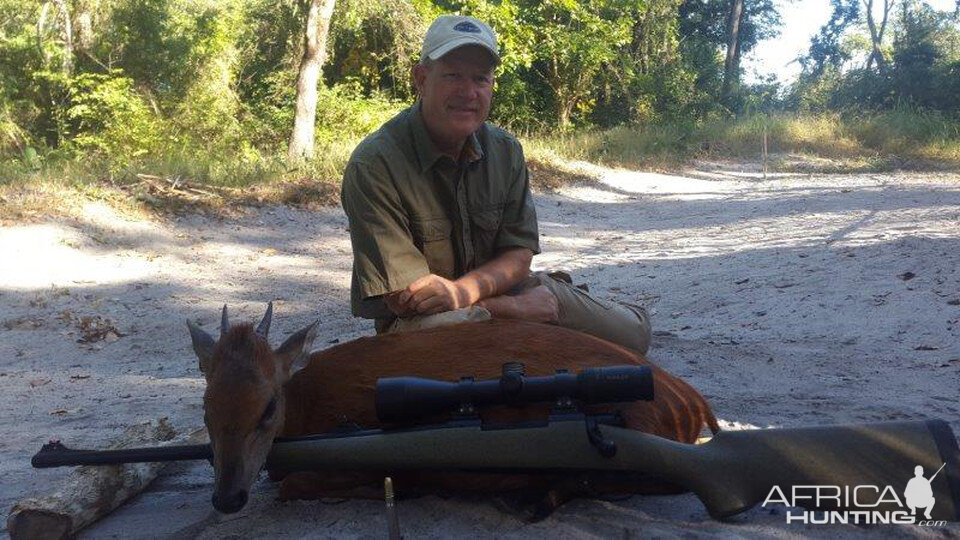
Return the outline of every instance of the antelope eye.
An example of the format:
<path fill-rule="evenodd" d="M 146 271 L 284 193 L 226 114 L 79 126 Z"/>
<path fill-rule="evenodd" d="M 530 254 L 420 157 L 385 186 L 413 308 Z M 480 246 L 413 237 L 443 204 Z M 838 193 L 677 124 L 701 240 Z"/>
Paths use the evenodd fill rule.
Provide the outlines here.
<path fill-rule="evenodd" d="M 265 424 L 271 420 L 275 413 L 276 409 L 277 401 L 274 397 L 268 404 L 265 409 L 260 421 L 261 425 Z"/>

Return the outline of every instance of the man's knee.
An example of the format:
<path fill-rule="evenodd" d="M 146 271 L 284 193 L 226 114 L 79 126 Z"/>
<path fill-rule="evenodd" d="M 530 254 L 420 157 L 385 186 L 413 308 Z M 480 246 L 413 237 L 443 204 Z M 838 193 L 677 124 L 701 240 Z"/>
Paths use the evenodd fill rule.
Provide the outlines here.
<path fill-rule="evenodd" d="M 550 290 L 534 281 L 528 288 L 516 288 L 503 295 L 487 298 L 477 304 L 488 309 L 495 318 L 511 319 L 552 324 L 558 324 L 558 299 Z"/>

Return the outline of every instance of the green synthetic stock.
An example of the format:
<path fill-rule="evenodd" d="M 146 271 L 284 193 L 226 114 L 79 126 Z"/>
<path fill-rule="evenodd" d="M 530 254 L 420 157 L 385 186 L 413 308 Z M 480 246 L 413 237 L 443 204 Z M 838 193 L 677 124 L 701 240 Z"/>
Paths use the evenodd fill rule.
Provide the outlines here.
<path fill-rule="evenodd" d="M 940 420 L 842 426 L 721 432 L 703 445 L 683 444 L 629 429 L 601 425 L 602 435 L 617 444 L 616 456 L 605 459 L 589 441 L 583 422 L 553 422 L 543 427 L 485 430 L 476 426 L 365 434 L 345 437 L 287 441 L 273 446 L 266 467 L 286 471 L 326 469 L 451 469 L 635 471 L 656 476 L 695 492 L 713 518 L 721 519 L 740 513 L 764 501 L 776 485 L 788 497 L 796 486 L 837 486 L 840 492 L 851 492 L 858 486 L 876 487 L 856 489 L 856 506 L 845 500 L 799 500 L 796 505 L 819 510 L 857 510 L 900 511 L 904 509 L 882 493 L 890 485 L 900 500 L 917 464 L 929 474 L 946 464 L 931 484 L 936 502 L 931 514 L 934 520 L 958 520 L 960 507 L 960 452 L 950 426 Z"/>

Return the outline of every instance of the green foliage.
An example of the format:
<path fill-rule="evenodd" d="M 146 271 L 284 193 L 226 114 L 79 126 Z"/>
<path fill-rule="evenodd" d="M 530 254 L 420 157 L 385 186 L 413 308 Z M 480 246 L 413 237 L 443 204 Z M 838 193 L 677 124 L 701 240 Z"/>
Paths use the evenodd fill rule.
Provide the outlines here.
<path fill-rule="evenodd" d="M 408 105 L 403 102 L 391 99 L 380 93 L 367 97 L 363 97 L 361 85 L 354 81 L 329 88 L 323 88 L 318 98 L 318 124 L 323 127 L 317 131 L 317 140 L 320 145 L 339 139 L 350 139 L 358 141 L 377 128 Z"/>
<path fill-rule="evenodd" d="M 429 7 L 424 1 L 418 4 L 403 0 L 387 0 L 376 2 L 360 0 L 339 0 L 331 26 L 330 54 L 324 68 L 325 78 L 331 85 L 350 80 L 357 81 L 366 95 L 384 92 L 401 99 L 410 99 L 414 93 L 409 72 L 419 54 L 423 36 L 429 24 L 435 15 L 426 13 Z"/>
<path fill-rule="evenodd" d="M 121 76 L 118 69 L 106 74 L 84 73 L 72 77 L 54 72 L 37 72 L 34 77 L 57 96 L 56 120 L 59 139 L 58 147 L 69 153 L 107 158 L 112 172 L 124 167 L 157 146 L 161 140 L 158 120 L 155 114 L 134 89 L 132 80 Z"/>
<path fill-rule="evenodd" d="M 863 60 L 872 43 L 863 34 L 863 13 L 858 0 L 832 0 L 834 15 L 812 43 L 802 78 L 788 89 L 771 80 L 744 87 L 726 107 L 719 104 L 730 0 L 338 0 L 331 24 L 317 109 L 315 160 L 290 171 L 283 159 L 293 123 L 296 78 L 303 51 L 307 2 L 300 0 L 85 0 L 68 2 L 73 26 L 73 49 L 68 49 L 64 21 L 52 3 L 39 0 L 0 0 L 0 164 L 4 177 L 50 177 L 60 168 L 77 177 L 131 180 L 140 172 L 237 187 L 277 179 L 312 179 L 335 183 L 354 144 L 416 98 L 409 76 L 429 23 L 442 13 L 475 15 L 495 28 L 501 51 L 491 120 L 518 132 L 541 134 L 532 151 L 624 163 L 664 164 L 702 153 L 754 156 L 759 130 L 767 130 L 772 145 L 779 150 L 833 155 L 846 152 L 861 156 L 894 154 L 949 159 L 957 154 L 956 118 L 960 112 L 960 35 L 956 19 L 913 0 L 896 3 L 883 47 L 890 66 L 883 74 Z M 780 29 L 779 17 L 773 0 L 750 0 L 742 21 L 739 47 L 744 55 Z"/>
<path fill-rule="evenodd" d="M 173 121 L 180 131 L 191 135 L 192 146 L 202 146 L 206 151 L 215 152 L 223 148 L 235 146 L 241 136 L 239 117 L 240 102 L 235 90 L 235 78 L 238 60 L 236 43 L 243 21 L 243 12 L 237 4 L 223 3 L 215 7 L 210 7 L 198 13 L 182 26 L 190 26 L 191 45 L 186 55 L 192 76 L 184 86 L 183 94 L 173 111 Z"/>
<path fill-rule="evenodd" d="M 909 1 L 899 2 L 890 14 L 893 39 L 883 41 L 881 48 L 891 65 L 884 71 L 869 63 L 862 65 L 854 59 L 866 57 L 873 44 L 868 36 L 850 33 L 849 29 L 864 24 L 865 15 L 859 2 L 854 0 L 833 0 L 834 11 L 831 19 L 813 40 L 808 55 L 801 59 L 805 70 L 787 101 L 787 105 L 801 109 L 827 110 L 868 109 L 893 109 L 907 106 L 960 115 L 960 31 L 955 16 L 934 10 L 925 3 Z"/>

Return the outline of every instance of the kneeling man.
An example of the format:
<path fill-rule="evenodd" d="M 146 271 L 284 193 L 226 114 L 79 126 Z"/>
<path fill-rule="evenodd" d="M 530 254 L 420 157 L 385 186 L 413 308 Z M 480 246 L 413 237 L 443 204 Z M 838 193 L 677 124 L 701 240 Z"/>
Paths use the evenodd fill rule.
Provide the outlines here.
<path fill-rule="evenodd" d="M 349 220 L 354 259 L 351 289 L 351 307 L 354 315 L 374 319 L 378 334 L 493 317 L 556 324 L 585 332 L 644 353 L 649 348 L 650 326 L 646 311 L 639 307 L 603 302 L 572 285 L 564 274 L 530 273 L 531 257 L 539 252 L 538 229 L 522 148 L 513 136 L 486 122 L 489 113 L 499 55 L 495 35 L 487 25 L 470 17 L 442 16 L 432 23 L 424 39 L 421 61 L 412 70 L 419 99 L 366 138 L 354 151 L 343 174 L 342 203 Z"/>

